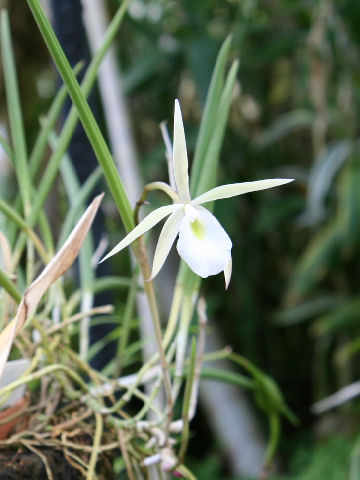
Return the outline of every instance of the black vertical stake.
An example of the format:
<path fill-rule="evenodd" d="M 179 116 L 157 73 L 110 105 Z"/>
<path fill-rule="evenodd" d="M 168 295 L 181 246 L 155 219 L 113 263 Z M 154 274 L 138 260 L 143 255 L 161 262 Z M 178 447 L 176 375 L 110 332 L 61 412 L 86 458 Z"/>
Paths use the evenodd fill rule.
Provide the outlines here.
<path fill-rule="evenodd" d="M 51 0 L 53 16 L 54 29 L 62 47 L 72 67 L 81 61 L 88 65 L 90 57 L 82 15 L 82 6 L 80 0 Z M 71 159 L 80 183 L 82 185 L 98 164 L 92 148 L 81 123 L 78 123 L 68 149 L 68 153 Z M 91 364 L 95 369 L 101 369 L 115 354 L 116 347 L 114 341 L 92 359 Z M 92 233 L 95 245 L 99 244 L 104 227 L 104 216 L 100 209 L 95 218 L 92 228 Z M 112 324 L 105 324 L 91 327 L 90 332 L 90 343 L 92 344 L 110 332 L 112 328 Z M 95 296 L 95 305 L 102 305 L 111 303 L 110 295 L 106 292 Z M 98 111 L 96 97 L 93 90 L 88 99 L 90 107 L 96 118 Z M 96 273 L 98 277 L 108 275 L 109 263 L 105 262 L 98 266 Z M 71 100 L 68 98 L 64 107 L 63 119 L 65 119 L 72 105 Z M 80 82 L 84 75 L 85 67 L 77 77 Z M 100 193 L 100 188 L 93 193 Z"/>

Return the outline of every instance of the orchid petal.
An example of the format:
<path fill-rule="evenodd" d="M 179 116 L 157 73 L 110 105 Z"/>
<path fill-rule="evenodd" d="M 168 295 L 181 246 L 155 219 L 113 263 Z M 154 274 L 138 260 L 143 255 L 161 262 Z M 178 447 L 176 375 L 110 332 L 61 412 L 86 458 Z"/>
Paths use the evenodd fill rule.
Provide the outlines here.
<path fill-rule="evenodd" d="M 212 201 L 231 197 L 247 193 L 266 189 L 282 185 L 293 181 L 293 179 L 268 179 L 256 181 L 237 183 L 219 186 L 212 189 L 204 193 L 192 200 L 192 203 L 197 205 L 208 202 Z"/>
<path fill-rule="evenodd" d="M 149 280 L 151 280 L 158 274 L 164 263 L 178 234 L 179 230 L 179 226 L 180 222 L 184 215 L 184 211 L 178 211 L 173 213 L 172 213 L 165 223 L 160 234 L 155 251 L 152 269 L 151 276 Z"/>
<path fill-rule="evenodd" d="M 100 263 L 117 253 L 130 244 L 140 236 L 150 229 L 168 215 L 184 207 L 180 204 L 171 204 L 173 205 L 164 206 L 157 209 L 152 212 L 143 219 L 129 234 L 108 253 L 99 263 Z"/>
<path fill-rule="evenodd" d="M 227 291 L 230 282 L 232 271 L 232 260 L 230 257 L 230 260 L 224 270 L 225 284 L 225 288 Z"/>
<path fill-rule="evenodd" d="M 173 164 L 175 180 L 178 192 L 183 202 L 189 202 L 190 200 L 189 184 L 187 151 L 184 128 L 182 118 L 179 101 L 175 99 L 174 126 L 173 149 Z"/>
<path fill-rule="evenodd" d="M 231 258 L 231 253 L 232 243 L 229 237 L 218 221 L 209 211 L 202 207 L 193 207 L 189 206 L 195 213 L 196 217 L 194 220 L 194 212 L 190 212 L 189 209 L 185 210 L 185 214 L 179 225 L 179 239 L 177 243 L 177 249 L 179 254 L 192 270 L 198 275 L 205 278 L 209 276 L 218 274 L 226 268 Z"/>

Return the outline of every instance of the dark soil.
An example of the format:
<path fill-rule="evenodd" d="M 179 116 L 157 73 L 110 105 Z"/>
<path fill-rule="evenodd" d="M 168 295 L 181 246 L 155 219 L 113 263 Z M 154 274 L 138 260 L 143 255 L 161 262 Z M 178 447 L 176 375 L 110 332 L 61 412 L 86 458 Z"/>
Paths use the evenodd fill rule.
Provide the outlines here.
<path fill-rule="evenodd" d="M 31 452 L 15 452 L 7 451 L 0 451 L 0 480 L 46 480 L 48 479 L 43 462 L 39 456 Z M 82 477 L 81 473 L 69 464 L 62 453 L 51 449 L 42 449 L 41 453 L 46 456 L 48 463 L 53 475 L 54 480 L 80 480 Z"/>

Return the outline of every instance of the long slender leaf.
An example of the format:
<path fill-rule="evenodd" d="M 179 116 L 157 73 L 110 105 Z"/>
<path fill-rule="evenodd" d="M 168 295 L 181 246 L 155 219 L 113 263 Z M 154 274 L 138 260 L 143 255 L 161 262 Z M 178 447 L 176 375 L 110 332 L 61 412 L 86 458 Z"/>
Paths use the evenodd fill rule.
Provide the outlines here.
<path fill-rule="evenodd" d="M 5 289 L 8 294 L 18 303 L 20 303 L 21 299 L 21 294 L 17 287 L 6 274 L 7 273 L 3 272 L 0 268 L 0 286 Z"/>
<path fill-rule="evenodd" d="M 211 188 L 215 185 L 216 179 L 217 166 L 219 159 L 219 155 L 224 135 L 230 107 L 233 89 L 239 65 L 239 61 L 235 60 L 232 65 L 228 74 L 224 88 L 221 97 L 216 115 L 217 121 L 210 141 L 207 147 L 204 161 L 202 165 L 200 178 L 195 191 L 196 195 L 197 196 Z"/>
<path fill-rule="evenodd" d="M 27 159 L 27 153 L 21 106 L 20 101 L 17 78 L 10 31 L 8 12 L 4 9 L 1 13 L 1 46 L 6 93 L 10 124 L 11 135 L 14 152 L 14 164 L 21 197 L 25 214 L 27 216 L 30 208 L 31 190 Z"/>
<path fill-rule="evenodd" d="M 62 85 L 58 91 L 43 122 L 41 122 L 41 128 L 34 145 L 29 158 L 30 170 L 31 178 L 34 179 L 38 171 L 49 140 L 50 135 L 55 126 L 55 124 L 58 119 L 68 94 L 66 86 Z M 81 70 L 81 64 L 74 67 L 74 76 Z"/>
<path fill-rule="evenodd" d="M 134 227 L 134 223 L 131 206 L 109 150 L 83 93 L 50 24 L 37 0 L 28 0 L 29 5 L 49 50 L 63 80 L 67 87 L 73 102 L 77 109 L 79 117 L 82 123 L 106 179 L 124 225 L 126 231 L 130 231 Z"/>
<path fill-rule="evenodd" d="M 36 248 L 43 261 L 47 263 L 49 259 L 48 254 L 45 249 L 41 241 L 37 235 L 14 209 L 7 204 L 4 200 L 0 198 L 0 211 L 16 225 L 20 229 L 21 229 L 32 242 Z"/>
<path fill-rule="evenodd" d="M 203 163 L 205 159 L 206 150 L 213 133 L 216 122 L 216 113 L 218 110 L 219 103 L 224 83 L 224 73 L 229 54 L 231 43 L 231 35 L 224 42 L 218 54 L 213 74 L 210 83 L 197 140 L 191 174 L 190 188 L 193 198 L 195 195 L 200 178 Z"/>
<path fill-rule="evenodd" d="M 78 185 L 77 190 L 72 189 L 72 191 L 77 194 L 73 196 L 70 208 L 66 216 L 59 236 L 58 245 L 62 244 L 64 240 L 68 235 L 76 221 L 76 217 L 80 216 L 81 208 L 84 204 L 89 196 L 93 191 L 96 185 L 99 181 L 102 173 L 100 168 L 96 168 L 92 173 L 87 179 L 82 186 Z M 65 170 L 65 164 L 67 169 L 72 166 L 69 159 L 65 156 L 61 166 L 61 170 Z M 63 174 L 64 179 L 68 178 L 68 175 Z"/>
<path fill-rule="evenodd" d="M 103 291 L 111 289 L 116 290 L 120 288 L 126 288 L 130 287 L 131 283 L 130 279 L 125 277 L 111 276 L 106 276 L 108 277 L 103 277 L 95 280 L 94 289 L 95 293 L 99 293 Z M 142 290 L 139 286 L 138 291 Z"/>

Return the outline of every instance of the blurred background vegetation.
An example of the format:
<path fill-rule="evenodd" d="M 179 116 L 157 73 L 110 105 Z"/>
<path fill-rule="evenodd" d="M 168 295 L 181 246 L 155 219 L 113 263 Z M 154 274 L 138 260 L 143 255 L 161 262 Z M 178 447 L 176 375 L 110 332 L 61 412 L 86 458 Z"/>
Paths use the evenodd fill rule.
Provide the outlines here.
<path fill-rule="evenodd" d="M 204 101 L 218 50 L 227 35 L 232 34 L 231 58 L 240 58 L 240 66 L 219 168 L 219 184 L 275 177 L 292 177 L 297 180 L 289 186 L 217 203 L 215 213 L 233 240 L 233 277 L 228 293 L 224 295 L 222 278 L 214 277 L 203 282 L 202 288 L 209 301 L 209 315 L 216 323 L 226 343 L 255 363 L 278 382 L 290 407 L 300 420 L 297 428 L 284 421 L 279 453 L 279 478 L 302 480 L 360 479 L 359 402 L 355 400 L 336 409 L 318 416 L 311 414 L 311 405 L 316 401 L 359 379 L 360 321 L 360 214 L 360 147 L 359 143 L 360 93 L 360 2 L 356 0 L 201 0 L 132 0 L 128 17 L 121 28 L 116 45 L 130 118 L 143 176 L 148 181 L 168 178 L 159 123 L 165 119 L 171 123 L 174 98 L 180 97 L 191 155 L 194 147 Z M 10 10 L 27 132 L 36 131 L 39 117 L 50 103 L 56 88 L 55 74 L 25 2 L 1 0 Z M 215 436 L 209 432 L 206 416 L 200 412 L 195 422 L 190 463 L 199 480 L 231 478 L 226 459 Z M 119 237 L 114 220 L 110 221 L 111 245 Z M 109 11 L 115 11 L 118 1 L 108 0 Z M 4 99 L 4 85 L 0 82 L 0 96 Z M 6 122 L 4 109 L 1 121 Z"/>

